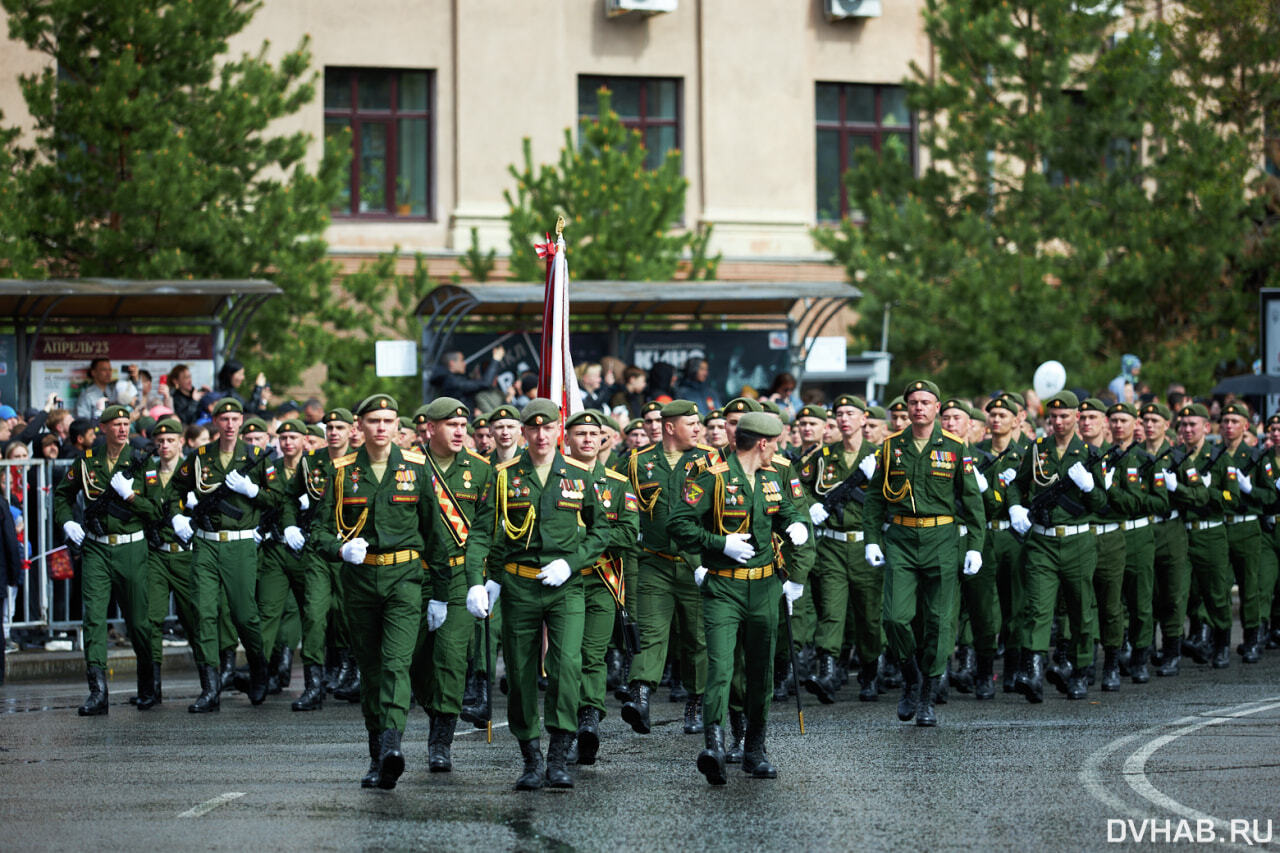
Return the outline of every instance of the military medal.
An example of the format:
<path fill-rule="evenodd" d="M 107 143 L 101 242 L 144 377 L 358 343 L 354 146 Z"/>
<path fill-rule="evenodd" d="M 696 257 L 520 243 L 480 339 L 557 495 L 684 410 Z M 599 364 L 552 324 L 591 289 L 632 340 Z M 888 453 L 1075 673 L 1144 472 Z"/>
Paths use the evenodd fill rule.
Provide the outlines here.
<path fill-rule="evenodd" d="M 353 467 L 350 472 L 350 476 L 352 484 L 352 493 L 357 493 L 360 479 L 360 468 Z"/>

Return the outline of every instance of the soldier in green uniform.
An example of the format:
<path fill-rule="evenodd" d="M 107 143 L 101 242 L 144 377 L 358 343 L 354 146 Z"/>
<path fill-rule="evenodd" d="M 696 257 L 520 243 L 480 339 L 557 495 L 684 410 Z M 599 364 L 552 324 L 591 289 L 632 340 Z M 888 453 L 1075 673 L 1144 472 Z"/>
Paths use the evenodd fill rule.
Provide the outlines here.
<path fill-rule="evenodd" d="M 107 611 L 113 592 L 121 607 L 137 662 L 138 710 L 147 710 L 157 703 L 154 680 L 152 624 L 149 617 L 147 544 L 144 539 L 145 504 L 137 497 L 145 482 L 137 475 L 134 453 L 129 444 L 130 412 L 125 406 L 111 405 L 103 409 L 98 425 L 107 442 L 104 447 L 87 449 L 78 456 L 54 491 L 54 521 L 72 545 L 82 549 L 80 574 L 83 603 L 83 625 L 86 674 L 90 695 L 76 711 L 81 716 L 108 714 L 109 701 L 106 678 L 107 650 Z M 78 493 L 84 496 L 84 526 L 74 518 Z"/>
<path fill-rule="evenodd" d="M 888 433 L 888 427 L 887 423 L 888 413 L 885 408 L 877 405 L 868 406 L 863 429 L 863 439 L 875 447 L 880 445 Z"/>
<path fill-rule="evenodd" d="M 1259 576 L 1260 611 L 1262 615 L 1262 639 L 1267 650 L 1280 649 L 1280 595 L 1276 594 L 1280 582 L 1280 534 L 1277 530 L 1275 509 L 1261 518 L 1262 540 Z M 1280 490 L 1280 414 L 1273 414 L 1266 420 L 1266 436 L 1264 466 Z"/>
<path fill-rule="evenodd" d="M 1234 480 L 1240 492 L 1241 505 L 1232 513 L 1224 515 L 1228 541 L 1228 558 L 1233 570 L 1239 597 L 1243 640 L 1239 652 L 1244 663 L 1255 663 L 1259 661 L 1265 640 L 1261 631 L 1262 615 L 1259 591 L 1259 570 L 1262 546 L 1262 531 L 1259 519 L 1273 509 L 1277 497 L 1273 479 L 1264 463 L 1265 449 L 1251 447 L 1243 440 L 1250 427 L 1250 414 L 1247 405 L 1241 402 L 1231 402 L 1223 406 L 1220 419 L 1220 431 L 1229 461 L 1228 478 Z"/>
<path fill-rule="evenodd" d="M 747 412 L 736 424 L 733 455 L 685 478 L 678 501 L 670 515 L 670 528 L 679 548 L 700 555 L 695 581 L 702 587 L 709 667 L 705 711 L 705 749 L 698 754 L 697 767 L 713 786 L 727 783 L 725 738 L 723 728 L 735 666 L 735 650 L 740 642 L 744 645 L 746 738 L 742 769 L 756 778 L 775 778 L 777 774 L 765 751 L 770 696 L 771 674 L 781 595 L 791 604 L 803 594 L 803 586 L 788 579 L 782 585 L 774 536 L 783 536 L 797 547 L 805 546 L 809 537 L 806 521 L 787 494 L 791 486 L 772 466 L 778 437 L 783 431 L 779 420 L 763 412 Z"/>
<path fill-rule="evenodd" d="M 705 443 L 723 453 L 727 451 L 728 440 L 725 414 L 722 409 L 715 409 L 708 413 L 704 421 L 705 433 Z"/>
<path fill-rule="evenodd" d="M 266 487 L 276 474 L 267 453 L 238 439 L 244 409 L 235 397 L 224 397 L 214 404 L 213 419 L 219 431 L 218 443 L 204 445 L 182 463 L 174 477 L 170 508 L 174 530 L 185 542 L 194 539 L 193 576 L 199 620 L 195 641 L 203 646 L 202 655 L 209 661 L 217 651 L 219 595 L 225 593 L 230 615 L 247 653 L 251 681 L 249 695 L 252 704 L 259 705 L 266 697 L 268 672 L 255 593 L 258 573 L 257 528 L 261 512 L 273 507 L 275 499 Z M 200 669 L 202 693 L 189 710 L 196 714 L 219 708 L 221 684 L 216 674 Z M 189 493 L 197 499 L 196 507 L 187 502 L 185 515 L 177 497 Z"/>
<path fill-rule="evenodd" d="M 468 650 L 477 623 L 466 611 L 468 585 L 464 565 L 468 558 L 480 563 L 487 557 L 493 524 L 493 470 L 484 457 L 464 447 L 469 417 L 467 406 L 455 398 L 441 397 L 415 412 L 415 422 L 421 416 L 427 424 L 426 458 L 440 511 L 436 520 L 436 534 L 443 547 L 438 560 L 427 563 L 429 601 L 423 609 L 410 675 L 414 694 L 430 718 L 428 746 L 430 772 L 448 772 L 452 770 L 451 749 L 465 686 Z M 497 597 L 499 585 L 489 580 L 489 596 Z"/>
<path fill-rule="evenodd" d="M 664 404 L 655 400 L 650 400 L 643 404 L 641 411 L 641 419 L 650 445 L 658 445 L 662 443 L 664 433 L 662 412 Z"/>
<path fill-rule="evenodd" d="M 1166 470 L 1176 466 L 1172 458 L 1175 448 L 1165 437 L 1172 418 L 1171 410 L 1157 402 L 1143 404 L 1140 410 L 1144 435 L 1144 450 L 1152 460 L 1153 490 L 1164 490 L 1166 495 L 1165 510 L 1152 517 L 1153 548 L 1153 619 L 1160 624 L 1162 640 L 1161 652 L 1156 671 L 1157 676 L 1169 677 L 1178 675 L 1190 577 L 1187 556 L 1187 532 L 1178 509 L 1174 506 L 1166 478 Z M 1176 474 L 1171 485 L 1176 489 Z"/>
<path fill-rule="evenodd" d="M 609 523 L 596 496 L 590 466 L 562 456 L 556 448 L 561 433 L 560 410 L 547 399 L 534 399 L 521 411 L 526 452 L 497 467 L 495 486 L 495 531 L 489 559 L 500 582 L 504 612 L 502 640 L 510 688 L 508 710 L 510 729 L 520 743 L 524 767 L 515 789 L 571 788 L 574 782 L 567 770 L 568 752 L 576 736 L 584 604 L 580 572 L 594 563 L 608 545 Z M 544 622 L 547 634 L 545 716 L 550 742 L 545 767 L 541 750 L 537 687 Z M 468 561 L 469 609 L 482 619 L 488 602 L 471 600 L 483 597 L 480 566 Z"/>
<path fill-rule="evenodd" d="M 890 434 L 906 430 L 910 425 L 907 403 L 901 395 L 891 400 L 887 407 L 888 419 L 888 430 Z"/>

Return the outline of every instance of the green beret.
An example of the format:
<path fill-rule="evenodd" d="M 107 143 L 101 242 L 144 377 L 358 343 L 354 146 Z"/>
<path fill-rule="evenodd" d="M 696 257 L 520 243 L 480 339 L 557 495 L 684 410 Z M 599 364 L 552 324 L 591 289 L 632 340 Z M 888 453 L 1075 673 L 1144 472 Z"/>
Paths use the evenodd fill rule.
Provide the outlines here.
<path fill-rule="evenodd" d="M 770 400 L 762 400 L 760 402 L 761 410 L 781 417 L 782 409 L 777 402 Z"/>
<path fill-rule="evenodd" d="M 1188 417 L 1198 417 L 1209 418 L 1209 413 L 1207 407 L 1199 403 L 1192 403 L 1183 406 L 1178 412 L 1179 418 Z"/>
<path fill-rule="evenodd" d="M 236 413 L 243 413 L 244 409 L 242 404 L 238 399 L 228 396 L 221 398 L 215 402 L 212 411 L 212 416 L 215 417 L 229 412 Z"/>
<path fill-rule="evenodd" d="M 267 425 L 260 417 L 251 417 L 244 420 L 240 432 L 242 436 L 254 432 L 268 432 Z"/>
<path fill-rule="evenodd" d="M 642 417 L 647 414 L 654 411 L 661 412 L 664 407 L 664 404 L 656 400 L 650 400 L 643 405 L 641 412 Z"/>
<path fill-rule="evenodd" d="M 733 413 L 741 413 L 758 412 L 763 411 L 763 407 L 759 401 L 748 397 L 739 397 L 732 400 L 724 406 L 724 411 L 725 415 Z"/>
<path fill-rule="evenodd" d="M 412 430 L 414 429 L 414 423 L 412 419 L 406 416 L 400 416 L 398 420 L 400 428 Z"/>
<path fill-rule="evenodd" d="M 156 420 L 148 416 L 142 416 L 135 423 L 136 431 L 141 434 L 147 435 L 153 430 Z"/>
<path fill-rule="evenodd" d="M 699 412 L 697 404 L 691 401 L 681 399 L 677 399 L 666 404 L 661 407 L 661 413 L 663 420 L 691 415 L 697 416 Z"/>
<path fill-rule="evenodd" d="M 1156 401 L 1152 401 L 1143 405 L 1140 410 L 1141 415 L 1154 414 L 1170 422 L 1173 417 L 1171 410 L 1164 405 Z"/>
<path fill-rule="evenodd" d="M 509 404 L 505 404 L 496 408 L 489 414 L 488 418 L 490 425 L 501 420 L 521 420 L 520 414 L 515 406 Z"/>
<path fill-rule="evenodd" d="M 305 424 L 296 418 L 291 418 L 281 422 L 277 427 L 276 431 L 278 436 L 288 433 L 307 434 L 308 430 Z"/>
<path fill-rule="evenodd" d="M 1106 404 L 1096 398 L 1091 397 L 1079 402 L 1078 411 L 1095 411 L 1104 413 L 1108 410 Z"/>
<path fill-rule="evenodd" d="M 1026 409 L 1026 402 L 1023 395 L 1015 391 L 1005 391 L 1001 396 L 1010 400 L 1017 404 L 1019 410 Z"/>
<path fill-rule="evenodd" d="M 566 429 L 580 425 L 585 425 L 601 427 L 604 426 L 604 417 L 600 412 L 590 409 L 584 409 L 574 414 L 568 418 L 565 424 Z"/>
<path fill-rule="evenodd" d="M 415 421 L 422 423 L 418 419 L 419 412 L 425 419 L 434 422 L 460 417 L 469 419 L 470 412 L 464 403 L 453 397 L 440 397 L 418 410 L 415 414 Z"/>
<path fill-rule="evenodd" d="M 1009 395 L 1004 395 L 990 400 L 985 407 L 986 411 L 990 412 L 994 409 L 1003 409 L 1015 414 L 1021 409 L 1018 405 Z"/>
<path fill-rule="evenodd" d="M 1074 393 L 1068 390 L 1064 390 L 1053 396 L 1044 404 L 1046 411 L 1050 409 L 1078 409 L 1081 404 Z"/>
<path fill-rule="evenodd" d="M 521 412 L 521 420 L 524 425 L 542 425 L 549 422 L 559 422 L 561 413 L 558 407 L 547 398 L 535 398 L 528 403 Z"/>
<path fill-rule="evenodd" d="M 488 427 L 488 419 L 484 416 L 480 416 L 475 418 L 472 424 L 473 429 L 480 429 Z"/>
<path fill-rule="evenodd" d="M 888 404 L 888 409 L 890 412 L 897 411 L 906 411 L 907 408 L 904 397 L 900 396 L 895 398 Z"/>
<path fill-rule="evenodd" d="M 712 409 L 706 416 L 704 420 L 704 424 L 714 420 L 724 420 L 725 414 L 722 409 Z"/>
<path fill-rule="evenodd" d="M 308 425 L 307 430 L 309 434 L 322 438 L 326 438 L 325 428 L 321 423 Z"/>
<path fill-rule="evenodd" d="M 380 412 L 390 412 L 398 415 L 399 406 L 394 397 L 386 394 L 375 394 L 366 398 L 360 403 L 355 411 L 355 415 L 362 417 L 369 414 Z"/>
<path fill-rule="evenodd" d="M 951 409 L 957 409 L 969 416 L 970 414 L 970 408 L 964 400 L 957 398 L 950 398 L 943 403 L 941 407 L 941 411 L 945 411 Z"/>
<path fill-rule="evenodd" d="M 969 406 L 970 412 L 970 417 L 974 420 L 982 423 L 986 423 L 987 419 L 986 413 L 970 404 Z"/>
<path fill-rule="evenodd" d="M 644 423 L 641 419 L 637 418 L 628 422 L 623 432 L 628 433 L 638 430 L 644 430 Z"/>
<path fill-rule="evenodd" d="M 1109 416 L 1116 414 L 1126 414 L 1135 418 L 1139 417 L 1137 410 L 1132 404 L 1124 402 L 1118 402 L 1107 408 L 1106 413 Z"/>
<path fill-rule="evenodd" d="M 1241 416 L 1247 420 L 1250 418 L 1250 412 L 1247 404 L 1239 401 L 1234 401 L 1221 406 L 1220 416 L 1233 415 Z"/>
<path fill-rule="evenodd" d="M 867 403 L 859 396 L 847 394 L 842 394 L 835 399 L 831 410 L 833 413 L 838 409 L 842 407 L 849 406 L 864 412 L 868 411 Z"/>
<path fill-rule="evenodd" d="M 1274 424 L 1280 424 L 1280 413 L 1275 413 L 1270 416 L 1266 421 L 1266 426 L 1270 426 Z"/>
<path fill-rule="evenodd" d="M 782 425 L 776 417 L 771 417 L 767 412 L 747 412 L 741 419 L 737 425 L 737 430 L 752 433 L 766 437 L 776 437 L 782 434 Z"/>
<path fill-rule="evenodd" d="M 168 417 L 159 421 L 151 432 L 153 437 L 165 434 L 173 434 L 182 435 L 184 431 L 183 424 L 175 417 Z"/>
<path fill-rule="evenodd" d="M 339 407 L 330 410 L 323 416 L 323 422 L 326 424 L 334 422 L 340 422 L 350 424 L 354 424 L 354 417 L 351 411 L 345 408 Z"/>
<path fill-rule="evenodd" d="M 867 412 L 869 418 L 876 420 L 887 420 L 887 412 L 885 408 L 880 406 L 873 405 L 868 407 Z"/>
<path fill-rule="evenodd" d="M 904 401 L 912 392 L 923 391 L 932 394 L 937 399 L 941 399 L 939 388 L 935 383 L 927 379 L 918 379 L 907 384 L 902 394 Z"/>
<path fill-rule="evenodd" d="M 804 418 L 815 418 L 825 422 L 828 417 L 828 413 L 825 407 L 819 405 L 811 404 L 803 407 L 797 414 L 797 419 Z"/>

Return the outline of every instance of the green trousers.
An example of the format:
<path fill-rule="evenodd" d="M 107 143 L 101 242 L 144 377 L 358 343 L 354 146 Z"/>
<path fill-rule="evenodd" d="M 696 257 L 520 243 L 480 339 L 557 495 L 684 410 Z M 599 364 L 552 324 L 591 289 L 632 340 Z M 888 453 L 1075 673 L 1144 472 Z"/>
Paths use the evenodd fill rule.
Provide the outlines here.
<path fill-rule="evenodd" d="M 844 644 L 847 624 L 851 623 L 854 645 L 862 662 L 873 660 L 881 653 L 881 621 L 884 575 L 882 568 L 869 566 L 865 559 L 864 546 L 861 541 L 840 541 L 821 535 L 817 541 L 817 558 L 809 576 L 809 587 L 817 613 L 815 644 L 818 650 L 838 657 Z"/>
<path fill-rule="evenodd" d="M 1260 550 L 1259 575 L 1259 609 L 1262 617 L 1268 619 L 1272 628 L 1280 628 L 1280 596 L 1276 595 L 1277 584 L 1280 579 L 1280 534 L 1273 525 L 1272 530 L 1262 529 L 1262 540 Z"/>
<path fill-rule="evenodd" d="M 1014 649 L 1028 647 L 1026 627 L 1021 618 L 1025 612 L 1024 600 L 1023 543 L 1009 528 L 1001 530 L 989 529 L 985 541 L 983 553 L 983 572 L 991 570 L 995 577 L 1005 646 Z"/>
<path fill-rule="evenodd" d="M 1130 643 L 1135 650 L 1146 649 L 1154 644 L 1154 583 L 1155 535 L 1150 525 L 1137 529 L 1124 531 L 1125 557 L 1123 592 L 1124 605 L 1128 614 Z"/>
<path fill-rule="evenodd" d="M 179 621 L 187 637 L 197 665 L 206 664 L 217 666 L 217 660 L 206 660 L 201 657 L 201 648 L 195 641 L 197 626 L 197 616 L 191 572 L 193 556 L 191 550 L 159 551 L 149 549 L 147 559 L 149 620 L 151 624 L 152 660 L 158 662 L 163 660 L 162 636 L 163 624 L 168 612 L 169 599 L 172 592 Z"/>
<path fill-rule="evenodd" d="M 998 574 L 996 566 L 986 564 L 985 555 L 982 568 L 974 575 L 963 575 L 963 566 L 960 570 L 958 602 L 967 616 L 968 636 L 961 636 L 959 643 L 966 645 L 972 645 L 977 655 L 994 658 L 998 645 L 998 638 L 1001 627 L 1001 613 L 998 586 Z"/>
<path fill-rule="evenodd" d="M 429 631 L 427 623 L 428 607 L 424 600 L 410 672 L 411 684 L 416 701 L 431 715 L 457 715 L 461 710 L 466 678 L 468 647 L 478 621 L 466 610 L 467 584 L 462 567 L 456 567 L 449 581 L 445 622 L 434 631 Z"/>
<path fill-rule="evenodd" d="M 1023 620 L 1027 630 L 1028 646 L 1033 652 L 1048 653 L 1055 604 L 1061 591 L 1066 613 L 1071 628 L 1073 665 L 1082 668 L 1093 662 L 1094 638 L 1087 626 L 1093 622 L 1087 611 L 1093 606 L 1093 574 L 1097 559 L 1097 547 L 1094 536 L 1088 532 L 1062 537 L 1049 537 L 1034 532 L 1029 534 L 1024 550 L 1025 564 L 1025 614 Z"/>
<path fill-rule="evenodd" d="M 148 604 L 149 580 L 147 545 L 144 540 L 114 545 L 99 543 L 86 538 L 82 544 L 81 583 L 85 665 L 105 668 L 107 663 L 108 609 L 113 593 L 123 613 L 129 637 L 139 665 L 151 665 L 154 644 Z"/>
<path fill-rule="evenodd" d="M 258 569 L 258 547 L 253 538 L 224 542 L 195 538 L 192 573 L 196 597 L 196 608 L 199 615 L 197 642 L 202 646 L 201 654 L 206 661 L 216 660 L 219 650 L 218 609 L 220 592 L 225 592 L 230 617 L 249 656 L 264 655 L 259 614 L 255 597 Z"/>
<path fill-rule="evenodd" d="M 547 731 L 567 733 L 576 731 L 581 671 L 581 651 L 585 605 L 581 580 L 576 574 L 559 587 L 548 587 L 535 578 L 524 578 L 503 572 L 501 600 L 504 608 L 502 638 L 509 690 L 508 715 L 510 731 L 521 742 L 540 737 L 541 728 L 538 711 L 539 690 L 537 684 L 540 671 L 544 666 L 548 681 L 544 704 Z M 544 663 L 542 659 L 542 629 L 545 622 L 547 630 L 547 651 Z"/>
<path fill-rule="evenodd" d="M 579 708 L 593 707 L 604 715 L 607 677 L 605 658 L 613 633 L 617 612 L 617 605 L 613 595 L 603 580 L 594 573 L 582 577 L 584 601 L 584 621 L 581 648 L 581 670 Z"/>
<path fill-rule="evenodd" d="M 1234 577 L 1240 601 L 1240 615 L 1242 627 L 1247 631 L 1260 627 L 1261 611 L 1259 592 L 1259 571 L 1262 543 L 1261 530 L 1258 520 L 1227 524 L 1228 558 Z"/>
<path fill-rule="evenodd" d="M 740 580 L 708 573 L 702 587 L 702 615 L 707 646 L 707 678 L 703 704 L 705 725 L 723 725 L 730 702 L 730 691 L 735 669 L 735 655 L 741 656 L 742 705 L 749 724 L 762 725 L 767 722 L 773 687 L 773 659 L 777 636 L 781 582 L 777 575 L 754 580 Z"/>
<path fill-rule="evenodd" d="M 502 627 L 502 603 L 500 599 L 492 604 L 488 621 L 488 660 L 486 660 L 486 651 L 483 644 L 486 636 L 484 622 L 477 620 L 468 649 L 472 667 L 475 673 L 486 676 L 491 661 L 495 667 L 501 647 Z"/>
<path fill-rule="evenodd" d="M 305 612 L 306 602 L 307 562 L 282 543 L 265 542 L 260 551 L 257 596 L 263 647 L 270 656 L 280 640 L 287 599 L 292 596 L 299 609 Z M 307 660 L 304 648 L 304 664 L 323 664 L 323 658 Z"/>
<path fill-rule="evenodd" d="M 920 668 L 926 677 L 941 677 L 954 646 L 953 613 L 958 584 L 957 575 L 960 536 L 956 524 L 921 529 L 892 524 L 883 536 L 886 561 L 884 568 L 883 625 L 889 647 L 901 660 L 918 656 Z M 912 625 L 919 614 L 921 633 L 919 643 Z"/>
<path fill-rule="evenodd" d="M 411 691 L 409 672 L 421 619 L 423 570 L 421 560 L 414 559 L 392 565 L 380 566 L 343 563 L 342 587 L 352 646 L 361 674 L 361 706 L 367 731 L 377 733 L 388 730 L 405 731 Z"/>
<path fill-rule="evenodd" d="M 342 591 L 342 563 L 325 560 L 309 546 L 303 552 L 307 577 L 305 603 L 302 609 L 302 656 L 305 663 L 322 665 L 326 657 L 326 647 L 330 645 L 339 649 L 351 648 Z"/>
<path fill-rule="evenodd" d="M 1154 544 L 1153 578 L 1154 582 L 1154 618 L 1159 623 L 1163 641 L 1179 640 L 1184 635 L 1190 580 L 1187 532 L 1182 520 L 1174 519 L 1152 525 Z"/>
<path fill-rule="evenodd" d="M 1197 607 L 1202 607 L 1207 623 L 1215 630 L 1229 630 L 1232 624 L 1231 605 L 1231 589 L 1232 575 L 1228 559 L 1228 545 L 1227 532 L 1222 524 L 1206 530 L 1190 530 L 1187 534 L 1187 550 L 1190 567 L 1191 589 L 1188 596 L 1188 613 L 1195 613 Z"/>
<path fill-rule="evenodd" d="M 1098 637 L 1104 648 L 1119 648 L 1123 643 L 1125 616 L 1123 593 L 1126 559 L 1126 545 L 1123 528 L 1096 535 L 1097 556 L 1093 578 L 1093 586 L 1096 609 L 1090 612 L 1094 614 L 1095 622 L 1091 623 L 1090 636 Z"/>
<path fill-rule="evenodd" d="M 682 666 L 682 683 L 695 694 L 704 694 L 707 669 L 705 636 L 701 611 L 702 601 L 691 570 L 686 564 L 645 553 L 640 559 L 636 588 L 637 612 L 633 614 L 638 624 L 640 635 L 640 650 L 632 664 L 630 681 L 645 683 L 655 689 L 660 679 L 666 662 L 673 619 L 681 639 L 678 657 Z"/>

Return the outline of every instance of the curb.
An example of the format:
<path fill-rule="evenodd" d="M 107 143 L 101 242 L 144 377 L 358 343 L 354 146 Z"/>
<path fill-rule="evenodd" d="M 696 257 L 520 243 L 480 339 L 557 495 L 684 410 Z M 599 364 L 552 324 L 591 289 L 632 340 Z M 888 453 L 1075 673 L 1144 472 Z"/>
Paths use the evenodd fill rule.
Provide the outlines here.
<path fill-rule="evenodd" d="M 13 683 L 70 679 L 83 680 L 86 667 L 83 651 L 46 651 L 42 649 L 29 649 L 16 652 L 7 652 L 4 656 L 5 681 Z M 108 649 L 107 674 L 109 679 L 137 676 L 137 659 L 132 649 Z M 194 658 L 188 646 L 164 647 L 162 666 L 166 672 L 195 671 Z"/>

